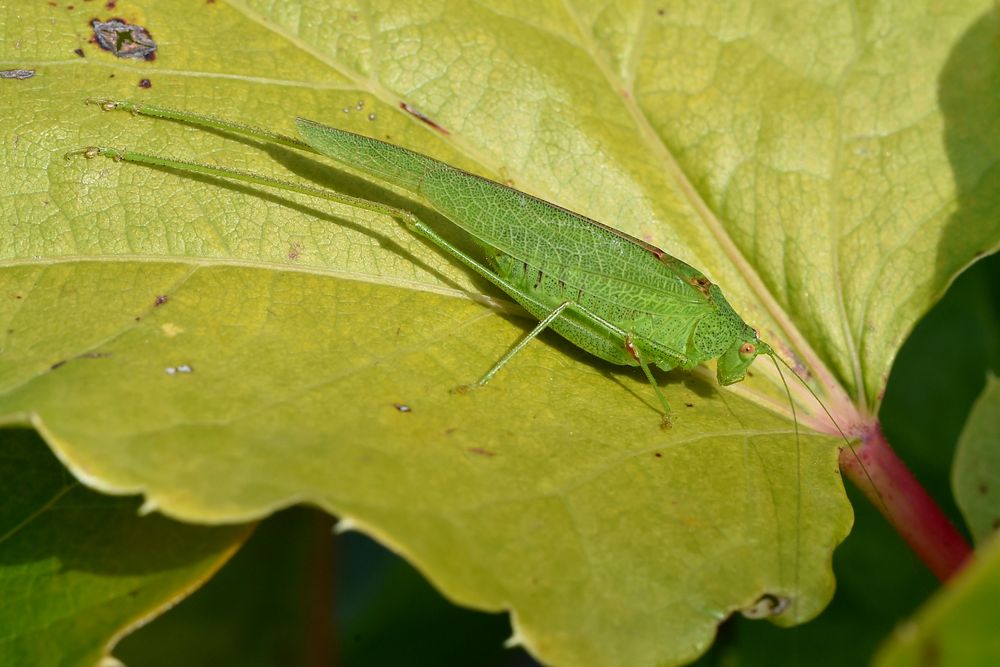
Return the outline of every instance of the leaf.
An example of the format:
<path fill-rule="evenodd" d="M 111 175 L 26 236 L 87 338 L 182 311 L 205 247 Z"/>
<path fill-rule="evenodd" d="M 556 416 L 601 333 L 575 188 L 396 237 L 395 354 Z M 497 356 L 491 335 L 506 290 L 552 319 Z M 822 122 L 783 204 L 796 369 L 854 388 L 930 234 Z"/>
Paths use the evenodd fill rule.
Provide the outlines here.
<path fill-rule="evenodd" d="M 942 508 L 957 524 L 961 516 L 957 508 L 947 504 L 951 497 L 948 491 L 955 447 L 971 408 L 984 385 L 986 369 L 1000 365 L 1000 301 L 995 294 L 1000 284 L 1000 254 L 995 254 L 973 265 L 953 282 L 942 299 L 918 323 L 901 348 L 892 368 L 879 418 L 887 438 L 906 450 L 908 466 L 932 496 L 943 500 Z M 833 565 L 838 587 L 832 601 L 817 620 L 789 629 L 737 619 L 720 630 L 720 639 L 697 665 L 719 665 L 737 661 L 743 667 L 797 667 L 802 664 L 814 667 L 867 664 L 900 620 L 912 616 L 942 585 L 881 515 L 879 506 L 865 501 L 859 490 L 847 487 L 856 514 L 850 537 L 835 551 Z"/>
<path fill-rule="evenodd" d="M 96 143 L 218 163 L 313 183 L 411 208 L 434 223 L 440 219 L 401 196 L 299 156 L 167 122 L 104 113 L 82 106 L 84 96 L 135 98 L 291 131 L 293 113 L 370 134 L 501 180 L 639 236 L 706 271 L 748 321 L 807 369 L 844 425 L 870 418 L 901 337 L 976 253 L 997 248 L 996 102 L 989 95 L 992 15 L 986 2 L 953 3 L 943 16 L 915 6 L 740 7 L 419 3 L 363 12 L 327 2 L 208 3 L 191 8 L 145 1 L 121 18 L 145 27 L 160 46 L 152 62 L 123 61 L 85 41 L 88 17 L 65 8 L 36 7 L 30 22 L 48 26 L 44 40 L 2 40 L 6 60 L 38 69 L 30 80 L 5 81 L 4 177 L 12 193 L 1 199 L 0 415 L 36 426 L 76 476 L 104 492 L 146 494 L 148 506 L 184 520 L 212 523 L 248 520 L 301 500 L 316 503 L 400 551 L 453 600 L 485 610 L 511 609 L 516 638 L 543 661 L 558 664 L 673 664 L 690 660 L 710 645 L 717 623 L 736 610 L 790 604 L 775 620 L 788 624 L 814 617 L 831 596 L 830 554 L 849 529 L 852 514 L 837 473 L 837 440 L 805 432 L 798 443 L 775 372 L 759 365 L 745 385 L 720 390 L 707 373 L 665 375 L 665 392 L 678 413 L 670 433 L 657 429 L 656 400 L 640 374 L 606 366 L 551 336 L 529 346 L 486 389 L 459 397 L 448 390 L 478 377 L 531 326 L 493 290 L 383 218 L 283 194 L 110 162 L 62 161 L 64 151 Z M 400 105 L 417 110 L 449 133 L 436 130 Z M 807 425 L 823 427 L 804 402 Z"/>
<path fill-rule="evenodd" d="M 330 583 L 329 572 L 333 538 L 330 517 L 315 510 L 296 508 L 278 514 L 261 523 L 236 555 L 203 587 L 164 614 L 127 637 L 115 649 L 114 654 L 123 664 L 148 667 L 219 664 L 249 667 L 270 667 L 277 665 L 321 664 L 330 647 L 320 639 L 328 636 Z"/>
<path fill-rule="evenodd" d="M 126 664 L 148 667 L 174 667 L 178 665 L 233 664 L 249 667 L 272 667 L 276 665 L 329 664 L 334 645 L 338 664 L 351 665 L 413 664 L 458 667 L 474 664 L 486 667 L 511 664 L 512 652 L 502 646 L 510 627 L 506 616 L 480 614 L 448 603 L 410 565 L 358 533 L 335 535 L 331 530 L 332 518 L 313 509 L 295 508 L 278 513 L 261 523 L 244 546 L 211 581 L 180 604 L 126 638 L 115 648 L 115 656 Z"/>
<path fill-rule="evenodd" d="M 0 429 L 0 486 L 6 494 L 0 508 L 0 625 L 4 630 L 0 645 L 0 665 L 97 665 L 121 635 L 175 603 L 213 574 L 248 536 L 248 526 L 210 528 L 184 525 L 157 516 L 139 517 L 135 499 L 114 498 L 93 493 L 71 478 L 32 431 Z"/>
<path fill-rule="evenodd" d="M 973 407 L 962 433 L 955 456 L 952 480 L 955 496 L 977 544 L 983 543 L 995 532 L 1000 520 L 1000 499 L 997 488 L 1000 478 L 1000 456 L 997 451 L 997 444 L 1000 440 L 1000 426 L 996 417 L 1000 412 L 1000 382 L 993 374 L 987 378 L 986 386 Z"/>
<path fill-rule="evenodd" d="M 943 588 L 912 618 L 900 624 L 890 639 L 882 645 L 873 663 L 876 667 L 913 666 L 931 664 L 956 665 L 977 665 L 994 664 L 1000 661 L 1000 642 L 997 638 L 994 621 L 997 597 L 1000 593 L 1000 543 L 993 538 L 977 551 L 976 558 L 962 573 Z"/>

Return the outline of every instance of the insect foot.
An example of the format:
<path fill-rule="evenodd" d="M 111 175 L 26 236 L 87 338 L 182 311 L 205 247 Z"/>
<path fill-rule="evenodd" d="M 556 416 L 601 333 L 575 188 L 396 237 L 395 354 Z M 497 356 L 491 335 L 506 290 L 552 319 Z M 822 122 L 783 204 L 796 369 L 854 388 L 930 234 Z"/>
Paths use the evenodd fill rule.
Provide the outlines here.
<path fill-rule="evenodd" d="M 663 414 L 661 419 L 660 428 L 665 431 L 672 429 L 672 420 L 669 414 Z"/>

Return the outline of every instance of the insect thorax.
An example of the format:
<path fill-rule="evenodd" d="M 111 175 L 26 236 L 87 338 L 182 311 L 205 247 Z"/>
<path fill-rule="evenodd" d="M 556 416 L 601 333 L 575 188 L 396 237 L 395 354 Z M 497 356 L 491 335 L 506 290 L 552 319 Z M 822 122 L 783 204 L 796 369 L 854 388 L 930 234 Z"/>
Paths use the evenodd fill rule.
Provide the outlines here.
<path fill-rule="evenodd" d="M 693 333 L 692 340 L 693 349 L 691 352 L 697 363 L 702 363 L 711 359 L 716 359 L 731 348 L 745 333 L 753 331 L 736 313 L 728 303 L 716 285 L 711 286 L 711 297 L 716 307 L 714 312 L 701 318 L 697 324 Z"/>

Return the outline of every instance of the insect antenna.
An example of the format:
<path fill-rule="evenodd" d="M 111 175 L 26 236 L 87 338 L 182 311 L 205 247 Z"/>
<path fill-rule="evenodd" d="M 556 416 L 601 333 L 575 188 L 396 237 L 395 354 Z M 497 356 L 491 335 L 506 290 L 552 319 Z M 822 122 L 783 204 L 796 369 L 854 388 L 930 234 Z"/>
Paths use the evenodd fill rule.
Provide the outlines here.
<path fill-rule="evenodd" d="M 885 502 L 872 477 L 857 450 L 837 421 L 823 402 L 816 393 L 794 370 L 788 363 L 774 352 L 770 347 L 765 353 L 770 356 L 775 365 L 789 398 L 795 427 L 796 438 L 798 443 L 799 433 L 794 403 L 791 399 L 787 383 L 777 362 L 785 366 L 816 401 L 835 427 L 860 467 L 868 483 L 878 499 L 886 516 L 890 516 L 889 509 Z"/>
<path fill-rule="evenodd" d="M 802 492 L 801 483 L 801 450 L 800 435 L 796 411 L 787 382 L 776 360 L 776 355 L 768 345 L 767 354 L 772 360 L 784 387 L 789 403 L 792 415 L 796 442 L 796 482 L 797 486 L 796 505 L 796 517 L 795 546 L 796 560 L 798 560 L 801 549 L 801 531 L 802 521 L 801 496 Z M 794 578 L 794 589 L 797 595 L 799 591 L 799 567 L 796 563 Z"/>

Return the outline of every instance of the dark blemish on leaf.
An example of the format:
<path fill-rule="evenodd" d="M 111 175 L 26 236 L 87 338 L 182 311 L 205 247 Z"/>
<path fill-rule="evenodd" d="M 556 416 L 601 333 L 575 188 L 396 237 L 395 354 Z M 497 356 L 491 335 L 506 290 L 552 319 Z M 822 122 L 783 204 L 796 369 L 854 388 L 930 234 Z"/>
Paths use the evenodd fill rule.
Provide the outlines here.
<path fill-rule="evenodd" d="M 23 295 L 17 294 L 13 297 L 18 300 L 19 300 L 23 298 Z"/>
<path fill-rule="evenodd" d="M 398 107 L 410 114 L 437 131 L 447 136 L 451 134 L 447 130 L 413 107 L 405 102 L 400 102 Z"/>
<path fill-rule="evenodd" d="M 995 530 L 1000 529 L 1000 518 L 995 518 L 992 523 L 992 527 L 994 531 Z"/>
<path fill-rule="evenodd" d="M 786 346 L 782 346 L 782 349 L 785 355 L 791 360 L 790 364 L 792 367 L 794 373 L 807 382 L 812 379 L 812 374 L 808 367 L 804 363 L 795 352 L 794 350 Z"/>
<path fill-rule="evenodd" d="M 753 619 L 760 619 L 778 615 L 787 609 L 790 603 L 789 598 L 768 593 L 764 593 L 754 604 L 749 607 L 742 609 L 741 612 L 745 617 Z"/>
<path fill-rule="evenodd" d="M 689 403 L 685 403 L 685 406 L 689 408 L 693 408 L 695 404 L 687 402 Z"/>
<path fill-rule="evenodd" d="M 496 456 L 496 452 L 479 447 L 473 447 L 468 449 L 469 452 L 475 454 L 488 458 L 492 458 Z"/>
<path fill-rule="evenodd" d="M 138 322 L 142 320 L 141 316 L 136 316 L 134 319 L 134 321 Z"/>
<path fill-rule="evenodd" d="M 151 83 L 150 79 L 146 78 L 140 80 L 139 84 L 138 84 L 140 88 L 148 89 L 152 87 L 152 83 Z"/>
<path fill-rule="evenodd" d="M 68 5 L 66 9 L 71 11 L 75 9 L 75 6 L 73 5 Z"/>
<path fill-rule="evenodd" d="M 169 295 L 157 295 L 154 301 L 154 307 L 158 307 L 167 303 L 169 299 Z"/>
<path fill-rule="evenodd" d="M 35 70 L 21 69 L 13 69 L 9 70 L 0 70 L 0 79 L 12 79 L 23 80 L 31 78 L 35 76 L 36 72 Z"/>
<path fill-rule="evenodd" d="M 989 487 L 985 482 L 981 482 L 978 486 L 978 491 L 979 489 L 980 494 L 985 495 L 989 492 Z"/>
<path fill-rule="evenodd" d="M 662 8 L 661 8 L 657 10 L 657 15 L 660 16 L 664 16 L 666 13 L 666 11 Z"/>
<path fill-rule="evenodd" d="M 662 453 L 660 452 L 655 452 L 654 455 L 657 458 L 662 458 Z"/>
<path fill-rule="evenodd" d="M 399 403 L 394 403 L 394 406 L 397 411 L 404 413 L 408 413 L 412 411 L 411 407 L 407 405 Z"/>
<path fill-rule="evenodd" d="M 444 435 L 450 435 L 456 431 L 458 427 L 450 427 L 446 429 L 445 428 Z"/>
<path fill-rule="evenodd" d="M 117 0 L 107 0 L 109 1 L 105 3 L 105 8 L 108 10 L 112 10 L 116 8 L 117 4 Z"/>
<path fill-rule="evenodd" d="M 289 246 L 287 256 L 289 260 L 294 261 L 298 259 L 301 255 L 302 245 L 298 243 L 294 243 Z"/>
<path fill-rule="evenodd" d="M 85 57 L 84 51 L 80 48 L 77 48 L 72 51 L 78 56 L 81 57 Z"/>
<path fill-rule="evenodd" d="M 753 374 L 749 369 L 746 371 L 746 375 L 751 378 L 755 376 Z"/>
<path fill-rule="evenodd" d="M 88 352 L 76 356 L 71 359 L 65 359 L 58 361 L 50 366 L 50 370 L 55 370 L 63 366 L 72 360 L 85 359 L 99 359 L 108 358 L 112 356 L 110 353 L 93 352 Z"/>
<path fill-rule="evenodd" d="M 95 19 L 90 22 L 94 32 L 93 41 L 102 49 L 110 52 L 117 57 L 122 58 L 154 60 L 157 45 L 146 28 L 128 23 L 122 19 L 114 18 L 106 22 Z"/>
<path fill-rule="evenodd" d="M 921 654 L 920 664 L 924 667 L 933 667 L 941 664 L 941 652 L 937 642 L 928 637 L 924 639 L 921 645 Z"/>

